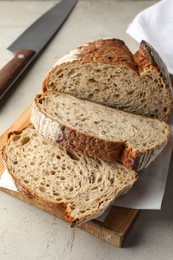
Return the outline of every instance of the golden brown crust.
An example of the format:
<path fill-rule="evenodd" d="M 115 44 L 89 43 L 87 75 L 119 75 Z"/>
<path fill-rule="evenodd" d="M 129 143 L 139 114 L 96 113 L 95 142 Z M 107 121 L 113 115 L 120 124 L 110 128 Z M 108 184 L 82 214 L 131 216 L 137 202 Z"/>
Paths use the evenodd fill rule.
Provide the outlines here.
<path fill-rule="evenodd" d="M 137 162 L 136 164 L 136 159 L 139 155 L 140 156 L 139 152 L 135 151 L 133 148 L 126 144 L 126 148 L 122 154 L 121 161 L 124 164 L 122 165 L 128 166 L 126 167 L 133 169 L 131 168 L 135 168 L 137 169 L 139 165 L 138 164 Z"/>
<path fill-rule="evenodd" d="M 80 62 L 97 62 L 115 65 L 119 64 L 125 67 L 127 67 L 137 71 L 137 66 L 135 62 L 134 61 L 132 53 L 130 51 L 123 41 L 116 39 L 107 39 L 103 40 L 99 40 L 94 42 L 91 42 L 86 45 L 79 47 L 79 54 L 77 55 Z"/>
<path fill-rule="evenodd" d="M 47 87 L 49 83 L 48 84 L 50 73 L 51 72 L 49 72 L 43 81 L 42 86 L 43 93 L 49 90 L 48 89 Z"/>
<path fill-rule="evenodd" d="M 149 70 L 156 70 L 164 77 L 166 73 L 166 70 L 164 65 L 159 56 L 152 46 L 150 44 L 143 40 L 144 41 L 141 41 L 139 50 L 134 54 L 134 59 L 135 61 L 138 65 L 140 74 L 142 74 L 142 72 L 145 72 Z"/>
<path fill-rule="evenodd" d="M 122 154 L 124 150 L 124 146 L 125 146 L 123 142 L 115 142 L 104 140 L 100 138 L 88 135 L 74 129 L 72 129 L 64 125 L 61 126 L 62 134 L 63 135 L 58 135 L 61 137 L 55 141 L 68 150 L 73 150 L 81 154 L 86 154 L 84 155 L 90 156 L 94 158 L 98 158 L 107 161 L 113 161 L 117 160 L 120 161 L 121 157 Z"/>
<path fill-rule="evenodd" d="M 140 74 L 141 74 L 147 70 L 149 70 L 156 69 L 157 67 L 156 61 L 155 61 L 153 56 L 151 54 L 151 48 L 149 48 L 149 44 L 148 46 L 145 41 L 142 41 L 140 44 L 140 48 L 134 55 L 134 59 L 136 63 L 137 65 L 138 63 L 138 67 Z"/>
<path fill-rule="evenodd" d="M 163 82 L 163 85 L 165 85 L 168 91 L 167 91 L 169 96 L 168 100 L 171 102 L 168 105 L 167 113 L 165 113 L 165 117 L 167 122 L 171 113 L 173 103 L 173 91 L 172 86 L 169 75 L 167 69 L 165 65 L 158 54 L 150 44 L 143 40 L 140 44 L 140 49 L 135 53 L 134 58 L 135 61 L 138 65 L 139 74 L 141 75 L 149 73 L 147 74 L 150 76 L 151 71 L 157 71 L 158 75 L 159 73 L 160 78 Z"/>
<path fill-rule="evenodd" d="M 81 46 L 76 49 L 77 50 L 76 59 L 72 62 L 83 63 L 94 62 L 98 63 L 103 63 L 111 65 L 118 65 L 118 64 L 129 69 L 131 69 L 138 73 L 138 66 L 135 62 L 133 56 L 133 55 L 123 41 L 122 41 L 118 39 L 106 39 L 104 40 L 98 40 L 94 42 L 89 42 L 88 44 Z M 49 80 L 50 74 L 56 69 L 56 65 L 48 74 L 46 78 L 44 79 L 42 89 L 43 87 L 43 92 L 47 91 L 48 90 L 47 86 L 49 85 Z M 66 64 L 71 62 L 67 61 Z M 59 66 L 63 66 L 63 62 L 62 64 Z"/>

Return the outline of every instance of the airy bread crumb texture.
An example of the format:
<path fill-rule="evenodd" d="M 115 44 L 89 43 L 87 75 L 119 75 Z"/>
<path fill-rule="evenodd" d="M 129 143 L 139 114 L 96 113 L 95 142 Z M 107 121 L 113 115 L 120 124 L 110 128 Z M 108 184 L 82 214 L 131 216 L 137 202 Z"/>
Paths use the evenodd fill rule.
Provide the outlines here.
<path fill-rule="evenodd" d="M 114 142 L 122 142 L 127 144 L 137 151 L 142 152 L 157 147 L 157 146 L 167 142 L 170 131 L 169 125 L 156 119 L 141 116 L 125 112 L 88 101 L 79 99 L 67 94 L 51 92 L 46 95 L 40 96 L 38 99 L 37 105 L 40 111 L 50 118 L 55 122 L 59 122 L 62 126 L 64 125 L 70 128 L 74 129 L 87 135 Z M 32 115 L 32 120 L 38 129 L 45 129 L 44 135 L 46 135 L 46 131 L 55 133 L 55 139 L 59 132 L 58 124 L 53 127 L 50 123 L 46 124 L 46 120 L 39 120 L 37 113 L 36 116 Z"/>
<path fill-rule="evenodd" d="M 115 39 L 108 39 L 94 42 L 82 46 L 71 52 L 58 62 L 48 74 L 47 78 L 45 79 L 43 89 L 50 91 L 54 90 L 70 94 L 77 97 L 87 99 L 91 101 L 113 107 L 133 113 L 140 114 L 161 119 L 162 120 L 167 120 L 172 108 L 172 94 L 171 85 L 166 67 L 161 59 L 158 59 L 158 55 L 152 47 L 146 43 L 142 42 L 140 49 L 134 57 L 132 54 L 122 41 Z"/>
<path fill-rule="evenodd" d="M 167 89 L 163 88 L 161 80 L 156 73 L 149 74 L 145 76 L 141 77 L 134 71 L 130 71 L 129 69 L 118 66 L 99 64 L 83 64 L 81 65 L 77 64 L 69 64 L 61 68 L 57 68 L 52 74 L 48 83 L 55 86 L 59 92 L 68 93 L 75 96 L 93 101 L 130 112 L 150 116 L 157 117 L 161 119 L 164 119 L 167 108 L 167 100 L 168 96 Z M 158 97 L 160 104 L 158 107 Z"/>
<path fill-rule="evenodd" d="M 89 157 L 81 156 L 74 152 L 69 152 L 54 143 L 47 140 L 37 133 L 32 124 L 21 132 L 12 133 L 4 150 L 4 155 L 7 167 L 14 179 L 18 187 L 21 187 L 25 194 L 31 194 L 38 198 L 38 200 L 55 208 L 59 205 L 64 205 L 66 209 L 65 214 L 68 221 L 72 224 L 82 222 L 101 214 L 109 205 L 113 200 L 121 195 L 126 193 L 137 179 L 137 175 L 134 171 L 130 170 L 118 163 L 108 163 L 101 160 L 95 160 Z"/>

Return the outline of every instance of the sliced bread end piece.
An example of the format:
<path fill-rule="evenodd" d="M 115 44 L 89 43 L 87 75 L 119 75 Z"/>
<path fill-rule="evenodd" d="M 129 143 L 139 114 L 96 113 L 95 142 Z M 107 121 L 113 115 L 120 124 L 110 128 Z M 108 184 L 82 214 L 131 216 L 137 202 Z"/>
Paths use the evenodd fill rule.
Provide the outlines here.
<path fill-rule="evenodd" d="M 132 186 L 137 179 L 137 173 L 118 163 L 108 163 L 101 160 L 95 160 L 89 157 L 82 156 L 74 152 L 67 151 L 58 145 L 46 139 L 37 133 L 32 124 L 22 131 L 14 132 L 9 135 L 7 143 L 3 150 L 3 157 L 8 171 L 12 176 L 19 190 L 31 199 L 48 206 L 56 210 L 56 208 L 64 208 L 66 217 L 69 223 L 73 225 L 94 218 L 99 215 L 112 203 L 114 199 L 127 192 Z"/>

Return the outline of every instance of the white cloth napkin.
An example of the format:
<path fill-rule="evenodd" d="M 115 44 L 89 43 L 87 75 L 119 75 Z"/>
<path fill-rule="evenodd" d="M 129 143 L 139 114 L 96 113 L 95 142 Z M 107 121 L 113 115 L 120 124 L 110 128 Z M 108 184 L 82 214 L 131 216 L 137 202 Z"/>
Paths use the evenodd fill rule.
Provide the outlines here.
<path fill-rule="evenodd" d="M 145 40 L 152 45 L 159 54 L 167 66 L 169 73 L 173 75 L 173 0 L 162 0 L 144 10 L 137 15 L 129 26 L 126 32 L 131 36 L 138 42 Z"/>

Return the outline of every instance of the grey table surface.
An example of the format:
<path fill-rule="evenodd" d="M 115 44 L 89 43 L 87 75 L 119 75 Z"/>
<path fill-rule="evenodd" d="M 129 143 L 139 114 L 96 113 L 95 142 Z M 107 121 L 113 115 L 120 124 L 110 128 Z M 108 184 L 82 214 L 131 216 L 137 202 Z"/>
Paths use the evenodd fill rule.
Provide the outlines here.
<path fill-rule="evenodd" d="M 49 214 L 16 199 L 0 191 L 0 259 L 5 260 L 20 260 L 26 259 L 30 260 L 47 259 L 53 260 L 56 259 L 60 260 L 79 259 L 83 260 L 90 259 L 94 260 L 119 259 L 173 259 L 173 178 L 171 170 L 173 167 L 173 161 L 169 174 L 161 211 L 147 210 L 142 212 L 127 237 L 124 248 L 119 249 L 76 228 L 71 229 L 68 224 L 54 217 Z M 128 25 L 132 20 L 140 11 L 157 2 L 158 1 L 134 0 L 125 1 L 117 0 L 79 0 L 74 10 L 67 21 L 23 79 L 17 86 L 0 104 L 0 133 L 2 134 L 21 113 L 33 100 L 36 94 L 40 93 L 43 79 L 45 75 L 58 58 L 62 56 L 72 49 L 82 44 L 96 39 L 114 37 L 124 40 L 133 53 L 138 49 L 138 44 L 125 32 Z M 28 26 L 43 13 L 55 4 L 58 1 L 0 1 L 0 68 L 12 58 L 12 54 L 5 49 Z"/>

